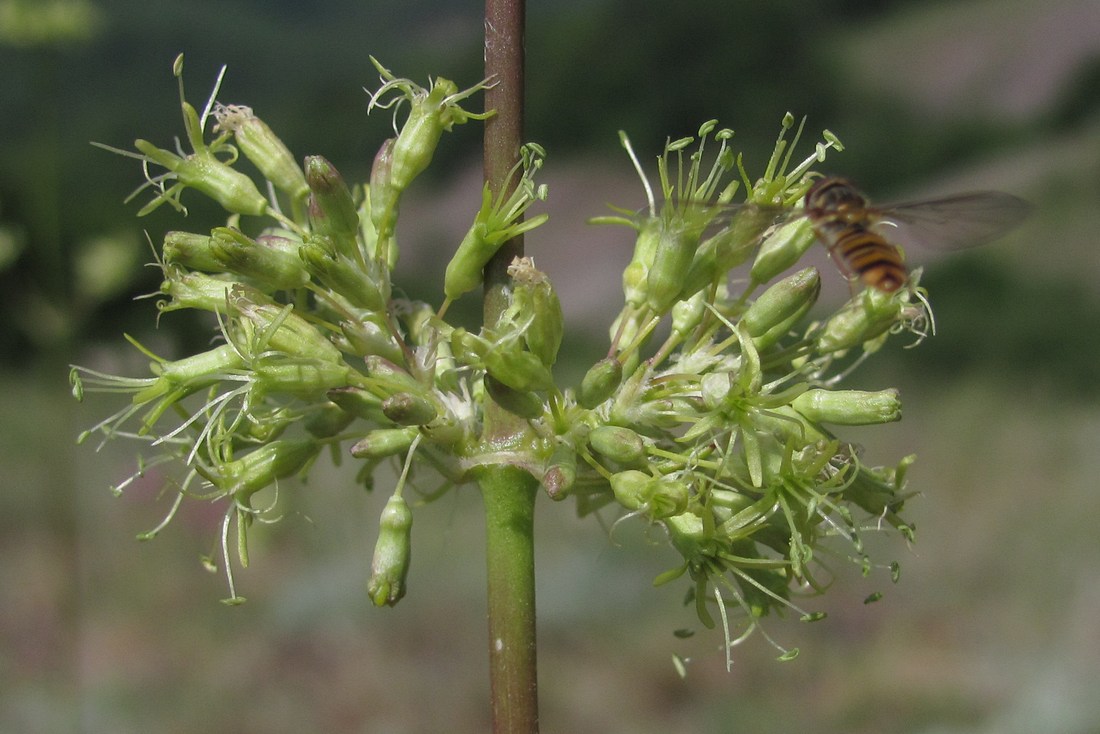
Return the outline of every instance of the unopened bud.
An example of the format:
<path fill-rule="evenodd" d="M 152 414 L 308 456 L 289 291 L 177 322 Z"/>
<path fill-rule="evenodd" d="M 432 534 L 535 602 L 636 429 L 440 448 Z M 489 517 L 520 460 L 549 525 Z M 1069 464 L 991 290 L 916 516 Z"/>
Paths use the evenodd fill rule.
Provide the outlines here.
<path fill-rule="evenodd" d="M 295 474 L 314 458 L 320 449 L 320 444 L 311 439 L 289 440 L 271 441 L 239 459 L 221 464 L 210 470 L 203 472 L 210 481 L 227 495 L 231 495 L 238 501 L 245 501 L 249 496 L 281 479 Z"/>
<path fill-rule="evenodd" d="M 380 421 L 384 419 L 382 412 L 382 399 L 370 392 L 362 388 L 352 386 L 333 389 L 326 393 L 327 397 L 342 410 L 355 417 L 375 421 Z"/>
<path fill-rule="evenodd" d="M 238 230 L 226 227 L 219 227 L 212 230 L 210 252 L 222 265 L 224 270 L 247 277 L 274 290 L 291 290 L 302 287 L 309 282 L 309 275 L 299 258 L 281 250 L 265 246 L 248 237 Z"/>
<path fill-rule="evenodd" d="M 582 380 L 578 398 L 579 405 L 591 410 L 609 398 L 622 382 L 623 372 L 622 364 L 615 358 L 609 356 L 599 361 L 589 369 Z"/>
<path fill-rule="evenodd" d="M 372 311 L 382 311 L 385 307 L 386 299 L 378 283 L 351 260 L 327 246 L 325 236 L 311 235 L 301 246 L 299 250 L 300 258 L 308 272 L 329 289 L 343 296 L 354 306 Z"/>
<path fill-rule="evenodd" d="M 205 272 L 220 272 L 225 269 L 223 263 L 212 254 L 211 249 L 212 240 L 210 236 L 178 231 L 171 231 L 165 235 L 162 252 L 164 263 L 168 265 L 178 265 L 193 270 L 197 270 Z"/>
<path fill-rule="evenodd" d="M 873 340 L 881 336 L 891 329 L 897 322 L 904 304 L 898 294 L 891 294 L 875 289 L 867 289 L 859 296 L 851 300 L 827 321 L 817 340 L 817 352 L 824 354 L 845 350 Z"/>
<path fill-rule="evenodd" d="M 548 390 L 554 386 L 552 374 L 542 361 L 535 354 L 510 346 L 494 347 L 485 352 L 483 359 L 486 372 L 505 385 L 521 392 Z"/>
<path fill-rule="evenodd" d="M 322 156 L 315 155 L 305 157 L 305 175 L 311 192 L 310 207 L 310 220 L 315 233 L 333 236 L 336 242 L 351 240 L 353 243 L 359 227 L 358 217 L 351 193 L 343 178 L 334 166 Z"/>
<path fill-rule="evenodd" d="M 593 429 L 588 436 L 589 443 L 594 450 L 606 457 L 621 464 L 630 464 L 638 461 L 645 456 L 645 445 L 641 436 L 631 429 L 619 426 L 611 426 L 605 425 Z"/>
<path fill-rule="evenodd" d="M 434 403 L 429 399 L 421 395 L 407 392 L 399 392 L 390 396 L 383 401 L 381 406 L 383 414 L 392 421 L 400 425 L 410 426 L 423 425 L 429 423 L 437 417 L 438 411 Z"/>
<path fill-rule="evenodd" d="M 655 313 L 664 314 L 672 307 L 684 289 L 686 276 L 699 243 L 701 231 L 690 223 L 675 219 L 668 221 L 661 217 L 662 228 L 660 238 L 646 281 L 646 303 Z"/>
<path fill-rule="evenodd" d="M 259 191 L 252 179 L 221 161 L 205 147 L 184 159 L 147 141 L 138 139 L 134 145 L 152 161 L 167 168 L 174 173 L 181 184 L 198 190 L 216 201 L 232 213 L 256 216 L 265 214 L 269 207 L 267 200 Z M 200 128 L 197 114 L 189 104 L 184 103 L 185 120 L 189 115 L 196 130 Z M 143 209 L 141 213 L 147 213 L 159 203 L 159 199 Z"/>
<path fill-rule="evenodd" d="M 393 495 L 388 500 L 380 518 L 378 539 L 376 543 L 367 590 L 370 598 L 376 606 L 394 606 L 406 593 L 406 581 L 411 558 L 411 540 L 412 514 L 407 502 L 400 495 Z"/>
<path fill-rule="evenodd" d="M 549 462 L 542 479 L 542 485 L 551 499 L 557 501 L 565 498 L 574 484 L 576 479 L 577 460 L 576 452 L 572 446 L 562 442 L 556 448 Z"/>
<path fill-rule="evenodd" d="M 282 141 L 262 120 L 254 115 L 252 109 L 246 106 L 218 104 L 213 111 L 218 122 L 216 129 L 231 131 L 240 150 L 275 187 L 285 192 L 295 199 L 303 197 L 308 193 L 308 187 L 304 176 L 294 157 Z"/>
<path fill-rule="evenodd" d="M 751 268 L 751 278 L 758 283 L 766 283 L 796 263 L 817 239 L 809 218 L 798 217 L 777 227 L 771 235 L 765 238 Z"/>
<path fill-rule="evenodd" d="M 527 419 L 534 419 L 540 417 L 545 410 L 544 401 L 533 392 L 516 390 L 500 382 L 488 373 L 484 379 L 485 390 L 496 403 L 505 409 L 514 414 Z"/>
<path fill-rule="evenodd" d="M 372 430 L 350 448 L 350 453 L 356 458 L 379 459 L 406 453 L 409 449 L 418 433 L 417 427 L 406 427 L 404 428 L 381 429 Z"/>
<path fill-rule="evenodd" d="M 892 422 L 901 420 L 901 404 L 896 388 L 873 392 L 854 390 L 837 390 L 811 389 L 799 395 L 791 403 L 794 408 L 808 419 L 815 422 L 839 425 L 865 425 Z"/>
<path fill-rule="evenodd" d="M 750 306 L 741 319 L 741 325 L 745 327 L 758 349 L 767 347 L 789 332 L 794 325 L 814 304 L 820 292 L 820 277 L 816 268 L 808 267 L 772 285 Z"/>

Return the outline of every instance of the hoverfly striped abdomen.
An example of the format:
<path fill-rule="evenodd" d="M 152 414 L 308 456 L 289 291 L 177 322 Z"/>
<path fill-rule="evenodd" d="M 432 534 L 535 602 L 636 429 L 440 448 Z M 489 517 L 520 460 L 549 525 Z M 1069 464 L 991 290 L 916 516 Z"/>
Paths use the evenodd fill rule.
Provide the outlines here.
<path fill-rule="evenodd" d="M 887 292 L 896 291 L 908 282 L 908 273 L 901 250 L 872 229 L 873 220 L 866 200 L 852 184 L 843 178 L 827 178 L 819 179 L 807 192 L 804 204 L 805 214 L 810 220 L 817 236 L 827 247 L 834 262 L 849 277 L 857 276 L 868 286 Z"/>

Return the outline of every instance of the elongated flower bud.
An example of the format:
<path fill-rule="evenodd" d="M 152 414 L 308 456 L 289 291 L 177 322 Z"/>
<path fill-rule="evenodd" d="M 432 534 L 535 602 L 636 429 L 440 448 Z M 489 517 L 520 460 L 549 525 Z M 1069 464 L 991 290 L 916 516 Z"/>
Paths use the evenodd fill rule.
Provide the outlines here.
<path fill-rule="evenodd" d="M 631 429 L 619 426 L 604 425 L 593 429 L 590 433 L 588 439 L 592 448 L 600 454 L 621 464 L 631 464 L 643 458 L 645 454 L 645 447 L 642 437 Z"/>
<path fill-rule="evenodd" d="M 355 204 L 349 188 L 336 168 L 321 155 L 306 156 L 305 163 L 306 178 L 311 192 L 310 203 L 310 221 L 315 233 L 331 237 L 339 252 L 354 260 L 357 254 L 356 236 L 359 230 L 359 222 Z"/>
<path fill-rule="evenodd" d="M 510 412 L 530 420 L 541 416 L 545 408 L 543 400 L 533 392 L 516 390 L 500 382 L 491 375 L 487 374 L 484 380 L 484 387 L 489 396 L 499 405 Z"/>
<path fill-rule="evenodd" d="M 378 429 L 371 431 L 350 448 L 350 453 L 357 458 L 379 459 L 406 453 L 409 449 L 418 432 L 415 427 L 404 427 L 406 428 Z"/>
<path fill-rule="evenodd" d="M 178 231 L 172 231 L 165 235 L 162 251 L 164 263 L 168 265 L 177 265 L 191 269 L 207 272 L 222 272 L 226 267 L 211 251 L 212 240 L 211 236 Z"/>
<path fill-rule="evenodd" d="M 354 306 L 372 311 L 380 312 L 385 308 L 386 299 L 378 283 L 366 273 L 354 262 L 325 244 L 328 239 L 323 236 L 311 235 L 302 245 L 299 251 L 300 258 L 309 274 L 333 291 L 343 296 Z"/>
<path fill-rule="evenodd" d="M 249 496 L 281 479 L 295 474 L 317 455 L 321 447 L 319 443 L 311 439 L 297 440 L 278 440 L 268 443 L 238 459 L 220 464 L 201 472 L 220 490 L 227 495 L 232 495 L 239 501 L 245 501 Z"/>
<path fill-rule="evenodd" d="M 264 246 L 235 229 L 223 227 L 212 230 L 210 252 L 223 266 L 225 270 L 250 278 L 274 290 L 292 290 L 303 286 L 309 282 L 309 275 L 299 258 L 280 250 Z"/>
<path fill-rule="evenodd" d="M 617 358 L 609 357 L 601 360 L 591 367 L 586 373 L 581 383 L 578 400 L 583 407 L 591 409 L 602 403 L 612 395 L 622 382 L 623 374 L 623 365 Z"/>
<path fill-rule="evenodd" d="M 792 220 L 780 226 L 769 236 L 763 242 L 751 268 L 751 277 L 755 282 L 766 283 L 796 263 L 817 239 L 810 220 L 800 217 Z"/>
<path fill-rule="evenodd" d="M 811 389 L 796 397 L 791 404 L 797 411 L 812 421 L 837 425 L 865 425 L 892 422 L 901 420 L 901 405 L 896 388 L 873 392 L 854 390 L 837 390 Z"/>
<path fill-rule="evenodd" d="M 526 346 L 533 353 L 548 367 L 554 365 L 564 332 L 564 320 L 559 299 L 548 277 L 535 268 L 532 259 L 524 257 L 515 259 L 508 269 L 515 283 L 512 295 L 512 305 L 517 313 L 518 320 L 525 321 L 527 326 L 523 333 Z"/>
<path fill-rule="evenodd" d="M 365 389 L 358 387 L 350 386 L 333 389 L 326 393 L 328 399 L 352 416 L 378 422 L 384 421 L 385 417 L 382 412 L 382 399 Z"/>
<path fill-rule="evenodd" d="M 342 343 L 348 351 L 363 356 L 374 355 L 392 362 L 400 361 L 403 357 L 403 352 L 392 334 L 384 323 L 384 316 L 373 312 L 353 321 L 345 321 L 340 324 Z"/>
<path fill-rule="evenodd" d="M 158 302 L 158 308 L 164 312 L 187 308 L 192 308 L 213 312 L 225 312 L 227 304 L 227 295 L 233 288 L 243 285 L 229 276 L 214 276 L 192 271 L 185 271 L 180 268 L 165 268 L 167 278 L 160 286 L 161 293 L 171 297 L 171 302 Z"/>
<path fill-rule="evenodd" d="M 820 291 L 820 277 L 816 268 L 811 267 L 802 270 L 772 285 L 751 305 L 741 319 L 741 324 L 752 338 L 757 349 L 765 349 L 789 333 L 798 321 L 806 314 L 816 301 Z"/>
<path fill-rule="evenodd" d="M 551 499 L 557 501 L 564 499 L 572 488 L 576 480 L 577 468 L 577 458 L 575 449 L 570 444 L 562 443 L 555 448 L 542 479 L 542 485 Z"/>
<path fill-rule="evenodd" d="M 261 119 L 254 115 L 250 107 L 238 105 L 219 105 L 214 108 L 214 114 L 218 122 L 216 130 L 231 131 L 241 151 L 274 186 L 296 199 L 304 196 L 309 192 L 305 177 L 288 148 Z"/>
<path fill-rule="evenodd" d="M 195 189 L 215 200 L 231 213 L 256 216 L 264 214 L 268 211 L 269 206 L 251 178 L 222 162 L 205 148 L 184 159 L 147 141 L 138 139 L 134 145 L 150 160 L 172 171 L 181 184 Z M 138 213 L 145 214 L 155 208 L 163 199 L 158 199 Z M 197 127 L 197 114 L 190 108 Z"/>
<path fill-rule="evenodd" d="M 551 389 L 554 385 L 553 378 L 549 370 L 537 356 L 527 351 L 522 351 L 517 347 L 503 346 L 489 349 L 483 357 L 486 372 L 505 385 L 521 392 Z"/>
<path fill-rule="evenodd" d="M 897 322 L 904 304 L 896 294 L 889 294 L 876 289 L 868 289 L 858 297 L 853 299 L 827 321 L 818 337 L 816 348 L 819 353 L 826 354 L 852 348 L 873 340 L 888 332 Z"/>
<path fill-rule="evenodd" d="M 388 419 L 400 425 L 410 426 L 423 425 L 429 423 L 437 417 L 438 411 L 434 403 L 428 398 L 422 395 L 406 392 L 398 392 L 385 399 L 382 403 L 382 412 Z"/>
<path fill-rule="evenodd" d="M 406 582 L 411 556 L 411 540 L 412 514 L 407 502 L 400 496 L 395 494 L 389 498 L 380 518 L 378 539 L 376 543 L 367 590 L 370 598 L 376 606 L 394 606 L 406 593 Z"/>
<path fill-rule="evenodd" d="M 245 286 L 237 285 L 230 290 L 228 300 L 231 308 L 242 317 L 235 325 L 244 332 L 242 341 L 248 342 L 253 335 L 262 334 L 268 347 L 291 356 L 308 358 L 331 363 L 342 363 L 342 354 L 321 331 L 303 317 L 295 313 L 292 305 L 282 306 L 256 290 Z"/>
<path fill-rule="evenodd" d="M 677 220 L 667 221 L 662 217 L 661 232 L 653 262 L 649 269 L 646 282 L 646 303 L 655 312 L 661 314 L 666 313 L 679 297 L 684 288 L 686 276 L 699 243 L 701 230 L 689 223 Z"/>

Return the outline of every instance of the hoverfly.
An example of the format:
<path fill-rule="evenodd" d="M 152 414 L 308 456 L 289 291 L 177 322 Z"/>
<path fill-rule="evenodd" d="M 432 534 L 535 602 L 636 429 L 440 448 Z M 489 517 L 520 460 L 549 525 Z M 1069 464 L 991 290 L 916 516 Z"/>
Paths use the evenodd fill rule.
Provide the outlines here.
<path fill-rule="evenodd" d="M 824 177 L 815 182 L 805 195 L 803 210 L 793 216 L 804 216 L 809 220 L 816 236 L 827 248 L 838 269 L 851 281 L 859 280 L 865 285 L 887 293 L 900 289 L 909 281 L 909 274 L 900 245 L 912 242 L 937 249 L 955 249 L 980 245 L 998 238 L 1022 222 L 1030 210 L 1030 205 L 1022 199 L 1006 193 L 991 191 L 977 192 L 879 207 L 872 206 L 850 181 L 836 177 Z"/>

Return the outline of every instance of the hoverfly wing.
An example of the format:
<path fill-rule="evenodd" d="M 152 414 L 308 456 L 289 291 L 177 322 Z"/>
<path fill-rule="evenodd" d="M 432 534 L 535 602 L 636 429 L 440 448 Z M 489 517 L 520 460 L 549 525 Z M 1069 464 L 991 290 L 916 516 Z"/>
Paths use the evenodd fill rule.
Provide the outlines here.
<path fill-rule="evenodd" d="M 931 249 L 950 250 L 978 246 L 999 238 L 1023 222 L 1030 213 L 1031 206 L 1024 200 L 1004 192 L 986 191 L 879 207 L 869 208 L 873 221 L 872 228 L 888 240 L 903 246 L 913 244 Z"/>

